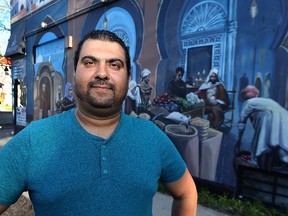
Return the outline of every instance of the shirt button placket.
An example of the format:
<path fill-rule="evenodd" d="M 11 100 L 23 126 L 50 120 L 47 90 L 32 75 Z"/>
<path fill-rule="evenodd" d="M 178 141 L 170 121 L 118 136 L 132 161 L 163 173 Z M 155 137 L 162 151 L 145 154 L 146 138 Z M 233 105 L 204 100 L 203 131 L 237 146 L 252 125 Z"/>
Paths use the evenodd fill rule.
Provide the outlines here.
<path fill-rule="evenodd" d="M 103 179 L 107 178 L 109 168 L 108 170 L 108 159 L 106 155 L 107 155 L 107 148 L 106 144 L 103 144 L 102 147 L 102 156 L 101 160 L 102 166 L 102 178 L 105 178 Z"/>

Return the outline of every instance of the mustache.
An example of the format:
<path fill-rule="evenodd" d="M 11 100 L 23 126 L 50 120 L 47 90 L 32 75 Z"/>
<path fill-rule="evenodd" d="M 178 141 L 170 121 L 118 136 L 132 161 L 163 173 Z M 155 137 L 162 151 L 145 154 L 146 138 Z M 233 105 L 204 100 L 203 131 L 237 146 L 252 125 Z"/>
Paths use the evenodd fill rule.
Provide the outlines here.
<path fill-rule="evenodd" d="M 88 87 L 92 88 L 94 85 L 104 85 L 112 89 L 113 90 L 115 90 L 115 86 L 108 81 L 106 80 L 94 80 L 96 81 L 91 81 L 88 83 Z"/>

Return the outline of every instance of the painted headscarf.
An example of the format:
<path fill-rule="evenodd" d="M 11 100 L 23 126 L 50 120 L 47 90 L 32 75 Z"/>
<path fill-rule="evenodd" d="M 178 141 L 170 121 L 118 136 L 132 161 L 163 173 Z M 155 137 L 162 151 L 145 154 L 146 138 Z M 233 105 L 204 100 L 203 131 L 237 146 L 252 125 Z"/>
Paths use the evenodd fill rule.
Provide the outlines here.
<path fill-rule="evenodd" d="M 252 85 L 248 85 L 248 86 L 244 88 L 241 92 L 241 94 L 244 99 L 248 99 L 258 97 L 259 95 L 259 91 L 256 87 Z"/>
<path fill-rule="evenodd" d="M 127 94 L 131 99 L 135 100 L 136 99 L 135 96 L 136 96 L 133 90 L 137 85 L 136 81 L 132 80 L 131 79 L 128 86 L 128 90 Z"/>
<path fill-rule="evenodd" d="M 137 105 L 141 103 L 141 99 L 140 95 L 139 88 L 137 85 L 136 81 L 132 80 L 130 80 L 128 87 L 127 97 L 128 95 L 132 100 L 136 100 L 136 103 Z"/>
<path fill-rule="evenodd" d="M 151 74 L 150 70 L 146 68 L 142 70 L 144 71 L 141 72 L 141 78 L 143 78 Z"/>
<path fill-rule="evenodd" d="M 71 101 L 74 101 L 73 95 L 72 94 L 71 96 L 69 91 L 73 89 L 73 87 L 71 83 L 69 82 L 67 82 L 65 88 L 65 92 L 64 97 L 65 97 Z"/>
<path fill-rule="evenodd" d="M 205 82 L 199 87 L 199 90 L 202 90 L 212 88 L 216 86 L 221 84 L 222 85 L 225 87 L 225 84 L 221 80 L 220 78 L 218 69 L 214 68 L 212 68 L 209 73 L 207 77 L 206 78 Z M 214 74 L 218 77 L 218 81 L 214 84 L 213 85 L 210 81 L 210 77 L 213 73 Z"/>

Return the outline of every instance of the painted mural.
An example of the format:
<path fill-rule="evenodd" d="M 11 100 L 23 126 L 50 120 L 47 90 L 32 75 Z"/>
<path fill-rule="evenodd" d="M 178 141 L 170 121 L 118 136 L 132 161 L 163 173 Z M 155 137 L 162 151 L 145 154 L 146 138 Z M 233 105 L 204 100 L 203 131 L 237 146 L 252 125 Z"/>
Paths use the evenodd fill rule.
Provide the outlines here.
<path fill-rule="evenodd" d="M 36 60 L 34 66 L 35 81 L 34 82 L 34 119 L 40 119 L 60 113 L 64 108 L 63 99 L 69 97 L 72 101 L 69 91 L 71 91 L 71 82 L 69 88 L 67 83 L 63 82 L 66 78 L 65 74 L 63 70 L 64 58 L 64 39 L 56 39 L 55 35 L 51 33 L 48 33 L 43 36 L 39 42 L 39 44 L 36 48 Z"/>
<path fill-rule="evenodd" d="M 159 115 L 157 120 L 164 124 L 171 123 L 165 118 L 174 111 L 189 116 L 195 127 L 201 125 L 205 138 L 201 137 L 198 145 L 200 150 L 186 157 L 199 157 L 197 164 L 193 164 L 194 169 L 191 173 L 197 173 L 197 177 L 230 185 L 235 186 L 237 175 L 235 164 L 245 165 L 270 170 L 288 172 L 288 146 L 286 134 L 288 117 L 286 97 L 287 93 L 286 86 L 282 92 L 283 98 L 279 101 L 273 95 L 272 82 L 278 81 L 285 87 L 287 80 L 287 72 L 283 74 L 285 78 L 281 81 L 273 74 L 278 47 L 271 48 L 281 36 L 275 34 L 283 24 L 279 23 L 283 14 L 275 12 L 281 9 L 281 1 L 275 4 L 272 11 L 268 10 L 269 2 L 243 1 L 187 1 L 179 6 L 173 1 L 163 1 L 159 11 L 158 22 L 171 23 L 171 29 L 158 25 L 156 38 L 161 58 L 153 71 L 153 65 L 141 65 L 129 85 L 129 92 L 124 106 L 126 114 L 140 115 L 144 113 L 150 115 L 149 119 Z M 105 12 L 109 14 L 108 23 L 108 29 L 117 33 L 117 29 L 123 26 L 112 16 L 120 12 L 114 8 Z M 131 23 L 126 29 L 133 29 L 135 24 Z M 215 173 L 208 177 L 204 172 Z M 104 18 L 96 26 L 102 26 Z M 273 18 L 264 13 L 273 13 Z M 172 10 L 176 6 L 180 10 Z M 131 41 L 129 46 L 135 46 Z M 125 34 L 128 39 L 130 34 Z M 189 164 L 189 159 L 185 158 Z"/>
<path fill-rule="evenodd" d="M 72 67 L 68 67 L 72 62 L 68 57 L 72 55 L 65 44 L 66 36 L 71 34 L 77 41 L 91 29 L 108 29 L 122 38 L 129 49 L 131 60 L 131 79 L 127 96 L 122 110 L 129 115 L 144 118 L 152 121 L 169 136 L 186 162 L 194 178 L 235 188 L 238 187 L 240 171 L 239 167 L 252 168 L 264 172 L 264 176 L 283 174 L 288 175 L 288 61 L 288 36 L 288 2 L 281 0 L 270 1 L 266 0 L 182 0 L 164 0 L 160 1 L 130 0 L 112 1 L 101 5 L 99 0 L 81 4 L 91 8 L 77 20 L 77 16 L 70 20 L 60 19 L 53 11 L 62 11 L 52 7 L 42 12 L 41 17 L 50 17 L 49 24 L 54 28 L 53 24 L 61 21 L 56 34 L 52 29 L 42 29 L 33 34 L 34 29 L 27 29 L 28 34 L 27 41 L 34 46 L 27 53 L 33 61 L 32 67 L 26 70 L 33 70 L 33 77 L 27 78 L 34 81 L 32 88 L 27 81 L 27 89 L 33 89 L 33 92 L 27 92 L 27 96 L 34 99 L 27 106 L 28 115 L 33 115 L 33 119 L 39 119 L 54 115 L 75 106 L 71 89 Z M 288 201 L 281 195 L 277 204 L 287 205 Z M 30 1 L 35 5 L 42 3 L 38 1 Z M 262 174 L 254 174 L 261 180 Z M 252 184 L 260 187 L 259 181 Z M 259 199 L 267 195 L 259 194 Z M 39 26 L 41 20 L 33 26 Z M 287 183 L 282 183 L 287 187 Z"/>
<path fill-rule="evenodd" d="M 11 9 L 11 22 L 14 22 L 22 18 L 28 14 L 43 6 L 52 1 L 53 0 L 12 0 L 10 1 Z"/>

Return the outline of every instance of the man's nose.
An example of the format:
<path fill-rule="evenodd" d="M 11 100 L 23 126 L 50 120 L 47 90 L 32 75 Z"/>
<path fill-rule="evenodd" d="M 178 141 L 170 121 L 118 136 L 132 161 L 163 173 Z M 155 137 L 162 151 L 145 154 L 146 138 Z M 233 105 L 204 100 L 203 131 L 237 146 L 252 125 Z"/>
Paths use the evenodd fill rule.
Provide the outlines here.
<path fill-rule="evenodd" d="M 110 78 L 109 77 L 109 74 L 107 70 L 107 66 L 105 62 L 100 62 L 96 68 L 95 71 L 95 78 L 106 79 Z"/>

